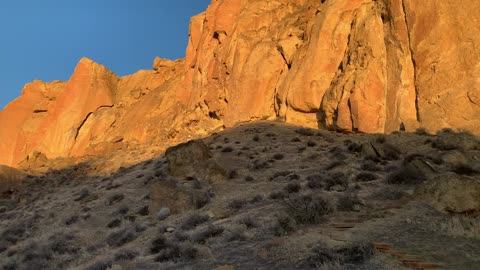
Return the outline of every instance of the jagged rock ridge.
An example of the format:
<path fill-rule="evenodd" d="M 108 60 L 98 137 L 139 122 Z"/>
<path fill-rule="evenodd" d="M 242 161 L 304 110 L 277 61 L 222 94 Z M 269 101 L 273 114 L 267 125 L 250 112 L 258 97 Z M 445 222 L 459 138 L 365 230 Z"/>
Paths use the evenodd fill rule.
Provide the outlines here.
<path fill-rule="evenodd" d="M 461 2 L 428 0 L 418 3 L 412 0 L 276 0 L 213 0 L 206 12 L 191 18 L 190 37 L 185 59 L 174 61 L 155 59 L 153 70 L 145 70 L 120 78 L 101 65 L 85 58 L 81 60 L 69 81 L 47 83 L 36 81 L 26 85 L 21 95 L 0 113 L 0 152 L 0 164 L 22 166 L 33 152 L 41 152 L 49 158 L 92 155 L 137 144 L 171 145 L 191 136 L 205 135 L 219 128 L 253 120 L 279 118 L 291 123 L 355 132 L 381 133 L 404 129 L 408 131 L 421 127 L 433 132 L 446 127 L 480 133 L 480 96 L 478 76 L 480 69 L 480 56 L 476 46 L 480 41 L 480 35 L 476 35 L 479 1 L 470 0 Z"/>

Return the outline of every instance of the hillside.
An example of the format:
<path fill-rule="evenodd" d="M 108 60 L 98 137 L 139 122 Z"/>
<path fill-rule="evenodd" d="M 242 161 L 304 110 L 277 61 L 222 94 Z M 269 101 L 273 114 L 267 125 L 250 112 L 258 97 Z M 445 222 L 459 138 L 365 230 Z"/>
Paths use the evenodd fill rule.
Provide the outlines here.
<path fill-rule="evenodd" d="M 480 145 L 478 138 L 445 130 L 438 136 L 400 132 L 389 135 L 347 134 L 313 130 L 272 122 L 261 122 L 239 126 L 202 139 L 169 148 L 166 154 L 107 174 L 99 173 L 99 160 L 89 161 L 42 175 L 32 176 L 3 193 L 0 215 L 0 265 L 6 269 L 216 269 L 451 269 L 475 269 L 479 264 L 480 196 Z"/>

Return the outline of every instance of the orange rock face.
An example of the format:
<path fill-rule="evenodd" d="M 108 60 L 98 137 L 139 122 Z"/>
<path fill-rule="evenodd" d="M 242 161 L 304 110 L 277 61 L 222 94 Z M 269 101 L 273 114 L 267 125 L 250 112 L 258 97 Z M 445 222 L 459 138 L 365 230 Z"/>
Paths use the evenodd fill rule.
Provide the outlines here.
<path fill-rule="evenodd" d="M 206 105 L 215 115 L 219 115 L 227 126 L 254 119 L 280 117 L 289 122 L 349 131 L 372 132 L 389 132 L 401 129 L 409 130 L 424 127 L 433 132 L 444 127 L 460 128 L 479 133 L 478 79 L 474 75 L 478 65 L 478 53 L 474 50 L 480 36 L 467 37 L 470 29 L 474 29 L 475 20 L 463 23 L 461 17 L 479 18 L 473 11 L 480 4 L 470 1 L 458 9 L 453 1 L 430 1 L 420 4 L 407 0 L 387 0 L 381 1 L 361 0 L 317 1 L 224 1 L 214 1 L 206 12 L 195 17 L 191 20 L 190 41 L 187 51 L 187 89 L 179 95 L 181 101 Z"/>
<path fill-rule="evenodd" d="M 93 155 L 137 144 L 171 145 L 191 136 L 205 135 L 220 127 L 260 119 L 280 119 L 301 125 L 353 132 L 390 132 L 402 129 L 411 131 L 422 126 L 432 133 L 446 127 L 480 133 L 480 55 L 477 49 L 480 39 L 478 28 L 480 1 L 464 0 L 461 5 L 454 1 L 372 0 L 214 0 L 205 12 L 193 17 L 190 22 L 189 42 L 186 51 L 186 59 L 172 61 L 156 57 L 152 70 L 145 70 L 120 78 L 104 67 L 88 59 L 82 59 L 68 82 L 45 83 L 36 81 L 26 85 L 20 96 L 0 112 L 0 163 L 15 167 L 33 152 L 40 152 L 48 157 Z"/>

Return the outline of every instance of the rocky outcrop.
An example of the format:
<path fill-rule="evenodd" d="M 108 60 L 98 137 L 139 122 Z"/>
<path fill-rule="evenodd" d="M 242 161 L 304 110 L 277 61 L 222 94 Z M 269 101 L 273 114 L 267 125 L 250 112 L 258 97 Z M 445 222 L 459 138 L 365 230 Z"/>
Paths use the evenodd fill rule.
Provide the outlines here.
<path fill-rule="evenodd" d="M 170 175 L 196 178 L 204 181 L 213 182 L 220 182 L 226 179 L 227 172 L 212 159 L 212 155 L 207 145 L 202 140 L 193 140 L 168 148 L 165 153 L 165 156 L 168 162 L 168 166 Z"/>
<path fill-rule="evenodd" d="M 0 114 L 0 152 L 0 163 L 15 166 L 35 150 L 49 157 L 94 155 L 140 144 L 153 144 L 164 147 L 244 122 L 261 119 L 282 119 L 290 123 L 350 132 L 386 133 L 398 130 L 411 131 L 421 127 L 432 133 L 446 127 L 480 134 L 480 82 L 476 75 L 480 70 L 480 56 L 476 48 L 480 41 L 480 35 L 476 34 L 479 3 L 473 0 L 464 1 L 461 5 L 451 0 L 441 1 L 430 0 L 419 3 L 411 0 L 241 0 L 215 0 L 205 12 L 191 18 L 189 38 L 185 59 L 173 61 L 156 57 L 152 70 L 145 70 L 120 78 L 101 65 L 85 58 L 81 60 L 69 81 L 47 83 L 35 81 L 25 86 L 21 96 L 6 107 Z"/>
<path fill-rule="evenodd" d="M 64 90 L 66 83 L 58 81 L 47 83 L 37 80 L 26 85 L 22 91 L 22 95 L 6 106 L 4 110 L 0 112 L 0 121 L 1 125 L 0 134 L 0 151 L 3 155 L 0 155 L 0 164 L 16 166 L 21 161 L 36 147 L 40 137 L 43 137 L 46 131 L 43 127 L 47 124 L 47 116 L 55 105 L 58 97 Z"/>
<path fill-rule="evenodd" d="M 27 155 L 36 150 L 43 153 L 50 158 L 69 155 L 70 150 L 83 126 L 91 114 L 103 107 L 111 107 L 115 102 L 115 91 L 118 80 L 117 76 L 104 67 L 84 57 L 79 63 L 69 81 L 65 83 L 60 82 L 46 83 L 36 81 L 26 86 L 21 97 L 4 109 L 0 114 L 0 123 L 12 126 L 0 134 L 2 139 L 1 146 L 3 153 L 0 162 L 5 164 L 16 165 L 25 159 Z M 11 119 L 16 116 L 17 121 Z"/>
<path fill-rule="evenodd" d="M 0 201 L 6 198 L 10 198 L 17 191 L 23 187 L 23 182 L 25 178 L 26 180 L 27 175 L 25 172 L 6 166 L 0 164 Z M 0 205 L 0 209 L 6 209 L 4 205 Z M 2 202 L 5 204 L 5 201 Z"/>
<path fill-rule="evenodd" d="M 439 210 L 454 213 L 473 213 L 477 214 L 480 210 L 480 181 L 474 177 L 456 175 L 458 174 L 450 174 L 442 175 L 433 180 L 428 181 L 420 186 L 416 191 L 416 197 L 420 200 L 427 202 L 435 208 Z"/>
<path fill-rule="evenodd" d="M 472 13 L 478 2 L 470 1 L 460 6 L 452 1 L 430 1 L 424 5 L 409 0 L 289 1 L 214 1 L 206 12 L 195 17 L 191 20 L 190 41 L 187 50 L 187 88 L 178 95 L 183 102 L 202 104 L 209 108 L 209 114 L 220 117 L 227 126 L 254 119 L 280 117 L 289 122 L 349 131 L 372 132 L 389 132 L 400 129 L 411 130 L 421 126 L 432 132 L 448 126 L 478 132 L 480 108 L 476 98 L 478 83 L 474 75 L 479 62 L 475 47 L 479 37 L 466 38 L 467 33 L 473 26 L 461 23 L 461 18 L 479 17 Z M 458 100 L 465 110 L 456 105 Z M 466 40 L 459 44 L 454 40 Z M 447 32 L 448 42 L 443 38 Z"/>

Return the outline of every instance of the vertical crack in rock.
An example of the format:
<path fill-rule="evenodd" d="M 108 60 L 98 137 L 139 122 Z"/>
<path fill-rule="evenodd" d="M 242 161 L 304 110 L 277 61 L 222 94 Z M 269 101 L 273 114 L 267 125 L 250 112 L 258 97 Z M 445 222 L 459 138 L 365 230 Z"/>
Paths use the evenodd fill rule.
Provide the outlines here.
<path fill-rule="evenodd" d="M 344 56 L 337 70 L 338 74 L 332 81 L 330 88 L 334 87 L 335 83 L 338 82 L 339 78 L 347 76 L 347 68 L 351 61 L 351 53 L 352 53 L 351 49 L 354 37 L 355 25 L 357 18 L 357 12 L 355 11 L 352 21 L 350 25 L 350 30 L 347 39 L 347 45 L 345 49 Z M 345 89 L 345 85 L 342 87 L 340 96 L 338 99 L 337 104 L 335 110 L 335 116 L 332 122 L 336 129 L 338 129 L 337 123 L 339 107 L 341 102 L 344 98 L 347 92 L 351 90 Z M 354 126 L 354 121 L 350 101 L 350 97 L 348 97 L 347 105 L 348 105 L 352 130 L 353 130 Z"/>
<path fill-rule="evenodd" d="M 276 47 L 278 51 L 281 55 L 283 59 L 284 60 L 286 65 L 287 65 L 289 71 L 291 68 L 291 63 L 289 63 L 289 62 L 286 58 L 284 51 L 282 47 L 278 45 L 277 47 Z"/>
<path fill-rule="evenodd" d="M 402 0 L 402 7 L 404 15 L 405 22 L 407 30 L 408 40 L 408 44 L 410 52 L 411 59 L 414 71 L 414 79 L 415 93 L 416 99 L 415 97 L 416 118 L 417 122 L 420 122 L 421 120 L 419 108 L 419 91 L 417 85 L 417 76 L 416 63 L 413 50 L 411 36 L 411 30 L 409 25 L 408 20 L 405 4 L 405 0 Z"/>

